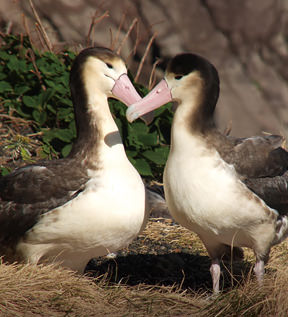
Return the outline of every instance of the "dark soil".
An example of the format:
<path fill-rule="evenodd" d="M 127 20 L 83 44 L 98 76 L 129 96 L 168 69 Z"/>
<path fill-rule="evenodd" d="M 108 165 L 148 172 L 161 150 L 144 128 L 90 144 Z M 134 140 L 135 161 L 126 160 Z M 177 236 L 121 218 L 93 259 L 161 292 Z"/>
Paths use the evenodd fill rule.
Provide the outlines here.
<path fill-rule="evenodd" d="M 119 251 L 113 258 L 106 257 L 91 260 L 87 266 L 86 273 L 93 276 L 107 275 L 108 280 L 112 283 L 122 283 L 133 286 L 139 284 L 157 285 L 174 286 L 184 290 L 201 291 L 212 290 L 212 285 L 211 278 L 209 269 L 210 265 L 210 260 L 199 239 L 192 233 L 178 225 L 169 219 L 160 219 L 151 218 L 146 229 L 127 249 Z M 232 266 L 233 270 L 233 280 L 231 276 L 231 266 L 229 262 L 222 262 L 223 271 L 222 286 L 226 291 L 236 284 L 243 282 L 243 276 L 247 276 L 252 264 L 245 261 L 239 262 L 234 261 Z M 179 235 L 179 240 L 175 239 L 175 235 Z M 190 235 L 191 239 L 187 236 Z"/>

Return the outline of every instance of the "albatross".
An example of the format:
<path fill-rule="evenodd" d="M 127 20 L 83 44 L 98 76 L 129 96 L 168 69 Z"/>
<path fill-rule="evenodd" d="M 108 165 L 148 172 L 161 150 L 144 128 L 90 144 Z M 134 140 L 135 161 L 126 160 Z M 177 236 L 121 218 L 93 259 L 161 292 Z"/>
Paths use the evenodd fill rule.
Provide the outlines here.
<path fill-rule="evenodd" d="M 120 100 L 128 105 L 141 99 L 127 76 L 127 69 L 122 59 L 108 48 L 92 47 L 83 50 L 75 59 L 70 74 L 70 86 L 76 121 L 77 137 L 70 153 L 66 158 L 48 161 L 43 161 L 17 169 L 10 174 L 0 178 L 0 255 L 9 261 L 23 261 L 27 263 L 55 263 L 82 273 L 91 258 L 102 256 L 127 246 L 139 233 L 144 227 L 148 216 L 144 185 L 140 176 L 127 158 L 118 129 L 109 110 L 108 98 L 112 97 Z"/>
<path fill-rule="evenodd" d="M 254 270 L 260 285 L 264 274 L 264 264 L 268 259 L 270 248 L 284 240 L 288 233 L 287 215 L 288 211 L 288 152 L 282 147 L 283 137 L 276 135 L 259 136 L 247 138 L 235 138 L 224 135 L 217 130 L 214 119 L 214 113 L 219 94 L 219 77 L 216 68 L 206 59 L 198 55 L 190 53 L 175 55 L 168 64 L 164 78 L 144 99 L 129 107 L 126 114 L 129 121 L 133 121 L 140 116 L 170 101 L 174 101 L 178 104 L 173 119 L 171 131 L 171 148 L 164 172 L 164 190 L 168 208 L 175 220 L 198 235 L 205 246 L 212 261 L 210 269 L 214 293 L 219 293 L 220 260 L 227 247 L 248 247 L 254 251 L 256 258 Z"/>

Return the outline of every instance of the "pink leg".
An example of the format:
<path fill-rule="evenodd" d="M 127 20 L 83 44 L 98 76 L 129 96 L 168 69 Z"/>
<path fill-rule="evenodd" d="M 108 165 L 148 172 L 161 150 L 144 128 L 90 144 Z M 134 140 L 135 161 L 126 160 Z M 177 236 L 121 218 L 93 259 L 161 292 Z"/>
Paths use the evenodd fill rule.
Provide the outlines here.
<path fill-rule="evenodd" d="M 264 267 L 264 261 L 262 260 L 257 259 L 256 262 L 256 263 L 254 267 L 254 272 L 256 276 L 258 282 L 260 286 L 261 286 L 263 282 L 264 270 L 265 272 Z"/>
<path fill-rule="evenodd" d="M 219 293 L 219 289 L 220 271 L 221 273 L 220 266 L 220 262 L 218 258 L 214 259 L 213 258 L 211 264 L 210 268 L 210 272 L 212 277 L 213 287 L 213 292 L 214 294 L 218 294 Z"/>

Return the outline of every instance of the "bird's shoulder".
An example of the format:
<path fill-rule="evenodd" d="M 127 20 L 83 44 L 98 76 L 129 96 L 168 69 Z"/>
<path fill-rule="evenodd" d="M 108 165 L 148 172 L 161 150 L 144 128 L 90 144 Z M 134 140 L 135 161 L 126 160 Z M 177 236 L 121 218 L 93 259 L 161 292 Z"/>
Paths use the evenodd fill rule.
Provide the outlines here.
<path fill-rule="evenodd" d="M 2 201 L 9 201 L 17 203 L 30 204 L 41 202 L 43 202 L 52 198 L 60 198 L 70 192 L 78 190 L 88 179 L 87 174 L 78 162 L 69 160 L 62 159 L 60 160 L 40 162 L 36 164 L 27 165 L 16 170 L 11 173 L 0 178 L 0 197 Z"/>

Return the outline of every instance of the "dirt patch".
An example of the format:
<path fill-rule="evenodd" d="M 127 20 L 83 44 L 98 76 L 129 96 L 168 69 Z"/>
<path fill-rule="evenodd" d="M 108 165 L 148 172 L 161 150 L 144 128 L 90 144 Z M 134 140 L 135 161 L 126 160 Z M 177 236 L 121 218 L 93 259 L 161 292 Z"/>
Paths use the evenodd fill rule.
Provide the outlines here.
<path fill-rule="evenodd" d="M 174 286 L 182 290 L 187 290 L 195 292 L 202 291 L 210 291 L 212 287 L 211 278 L 209 269 L 210 265 L 210 260 L 207 253 L 197 235 L 175 223 L 171 219 L 157 218 L 151 218 L 146 228 L 142 234 L 138 236 L 128 248 L 120 251 L 112 258 L 105 257 L 98 259 L 94 259 L 87 265 L 87 274 L 94 276 L 98 276 L 106 273 L 110 282 L 117 283 L 122 282 L 131 286 L 139 284 L 170 286 Z M 229 289 L 232 285 L 243 282 L 243 274 L 246 274 L 251 268 L 251 264 L 246 259 L 240 262 L 233 261 L 233 269 L 230 262 L 222 262 L 224 266 L 222 284 L 223 289 Z M 230 276 L 233 271 L 233 278 Z"/>

